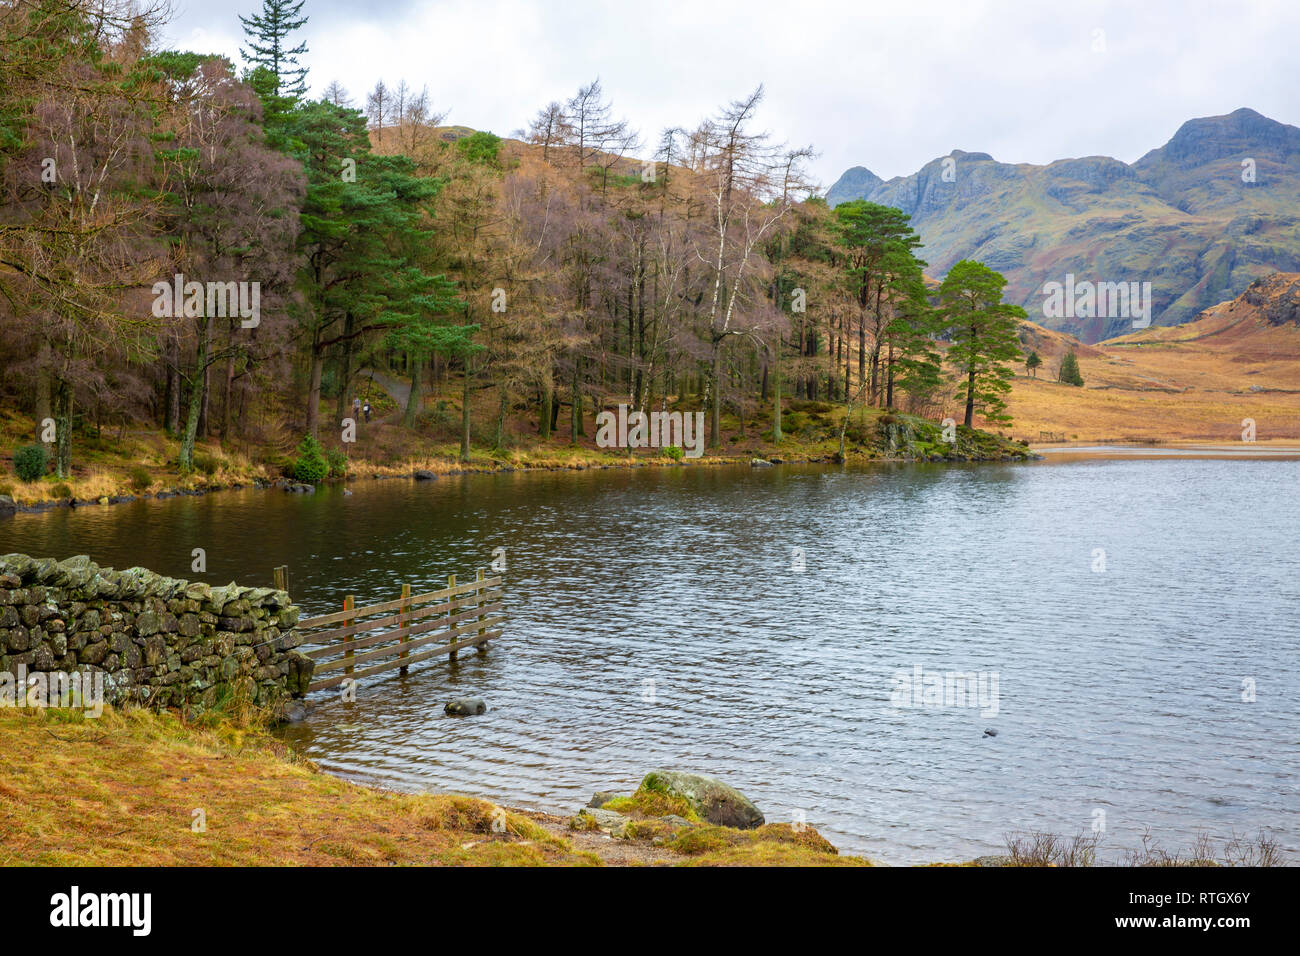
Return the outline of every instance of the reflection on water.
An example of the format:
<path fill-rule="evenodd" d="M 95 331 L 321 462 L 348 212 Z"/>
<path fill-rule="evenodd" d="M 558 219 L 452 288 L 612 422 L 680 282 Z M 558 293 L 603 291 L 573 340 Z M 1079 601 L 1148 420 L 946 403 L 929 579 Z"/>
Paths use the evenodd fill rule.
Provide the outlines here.
<path fill-rule="evenodd" d="M 63 557 L 80 552 L 117 568 L 137 564 L 190 579 L 191 550 L 205 547 L 211 583 L 268 584 L 273 566 L 289 564 L 293 597 L 310 614 L 337 608 L 348 593 L 360 604 L 390 599 L 406 581 L 418 592 L 489 564 L 494 548 L 506 547 L 506 637 L 486 653 L 365 682 L 354 705 L 318 694 L 308 723 L 284 733 L 328 770 L 401 789 L 457 790 L 516 805 L 573 813 L 597 789 L 632 788 L 647 770 L 665 766 L 716 774 L 751 796 L 773 822 L 802 813 L 837 845 L 893 862 L 964 858 L 1000 850 L 1008 831 L 1044 828 L 1073 835 L 1105 811 L 1105 851 L 1135 846 L 1146 826 L 1167 846 L 1188 845 L 1198 829 L 1224 835 L 1268 828 L 1293 856 L 1300 848 L 1296 626 L 1300 579 L 1295 500 L 1300 462 L 1091 461 L 1013 466 L 685 468 L 474 476 L 429 482 L 367 481 L 302 497 L 261 490 L 18 517 L 0 526 L 0 549 Z M 923 672 L 997 675 L 997 716 L 968 705 L 894 706 L 896 676 Z M 488 715 L 458 720 L 441 715 L 448 697 L 471 693 L 488 699 Z M 1254 680 L 1255 702 L 1242 701 L 1245 679 Z"/>

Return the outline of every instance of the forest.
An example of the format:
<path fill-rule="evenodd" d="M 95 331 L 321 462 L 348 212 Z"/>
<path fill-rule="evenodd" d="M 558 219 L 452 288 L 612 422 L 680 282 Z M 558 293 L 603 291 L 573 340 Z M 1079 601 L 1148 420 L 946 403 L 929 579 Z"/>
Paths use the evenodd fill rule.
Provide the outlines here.
<path fill-rule="evenodd" d="M 430 93 L 403 80 L 355 96 L 332 81 L 313 99 L 303 57 L 304 0 L 264 0 L 260 12 L 244 19 L 243 63 L 164 47 L 157 41 L 169 10 L 112 0 L 2 0 L 0 21 L 0 403 L 27 423 L 28 440 L 49 450 L 48 471 L 62 479 L 78 466 L 79 442 L 117 430 L 160 429 L 172 444 L 175 466 L 187 473 L 203 443 L 273 454 L 314 438 L 326 450 L 342 447 L 363 373 L 400 381 L 405 395 L 388 419 L 396 429 L 458 443 L 460 456 L 521 443 L 576 442 L 594 434 L 595 415 L 613 403 L 639 410 L 704 411 L 709 449 L 721 448 L 727 428 L 761 427 L 774 445 L 786 439 L 784 411 L 791 402 L 836 406 L 846 426 L 855 410 L 876 408 L 988 427 L 1004 426 L 1021 309 L 1002 302 L 1003 277 L 976 261 L 958 262 L 940 282 L 925 276 L 920 239 L 900 211 L 859 200 L 829 207 L 807 170 L 814 149 L 780 143 L 762 129 L 762 86 L 647 139 L 620 115 L 598 79 L 540 109 L 507 137 L 448 125 Z"/>

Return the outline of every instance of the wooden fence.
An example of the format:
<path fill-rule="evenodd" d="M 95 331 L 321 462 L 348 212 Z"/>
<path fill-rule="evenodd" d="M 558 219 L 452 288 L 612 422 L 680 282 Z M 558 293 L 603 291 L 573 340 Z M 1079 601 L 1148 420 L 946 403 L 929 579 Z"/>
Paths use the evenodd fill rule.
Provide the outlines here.
<path fill-rule="evenodd" d="M 486 649 L 487 642 L 501 636 L 501 577 L 487 578 L 480 568 L 475 580 L 457 585 L 455 575 L 449 576 L 447 588 L 412 596 L 409 584 L 403 585 L 400 599 L 356 608 L 352 596 L 346 597 L 342 610 L 300 621 L 298 627 L 304 638 L 304 654 L 317 662 L 307 691 L 324 690 L 349 680 L 367 677 L 397 668 L 404 674 L 410 665 L 444 654 L 454 659 L 459 651 L 476 646 L 481 653 Z"/>

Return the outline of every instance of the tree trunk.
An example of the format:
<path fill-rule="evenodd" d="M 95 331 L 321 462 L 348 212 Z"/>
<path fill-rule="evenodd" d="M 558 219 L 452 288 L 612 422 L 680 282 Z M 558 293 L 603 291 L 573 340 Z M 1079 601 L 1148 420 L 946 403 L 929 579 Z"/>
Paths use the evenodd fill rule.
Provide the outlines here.
<path fill-rule="evenodd" d="M 411 368 L 411 386 L 403 417 L 403 425 L 407 428 L 413 428 L 417 425 L 418 415 L 422 405 L 422 381 L 424 373 L 424 357 L 412 357 L 409 359 Z"/>
<path fill-rule="evenodd" d="M 705 387 L 709 390 L 710 404 L 710 424 L 709 447 L 716 448 L 720 446 L 720 411 L 721 407 L 720 390 L 721 383 L 720 368 L 720 341 L 715 339 L 712 346 L 709 370 L 709 384 Z"/>
<path fill-rule="evenodd" d="M 859 382 L 865 379 L 866 352 L 865 336 L 866 322 L 866 313 L 864 308 L 859 314 L 858 347 Z"/>
<path fill-rule="evenodd" d="M 200 413 L 198 433 L 206 440 L 210 434 L 210 396 L 211 392 L 210 385 L 210 365 L 205 362 L 202 371 L 202 398 Z"/>
<path fill-rule="evenodd" d="M 507 415 L 507 391 L 504 383 L 498 383 L 499 402 L 496 433 L 494 447 L 499 450 L 502 446 L 504 439 L 504 428 Z"/>
<path fill-rule="evenodd" d="M 466 355 L 462 403 L 461 442 L 460 456 L 461 460 L 467 462 L 470 457 L 471 419 L 470 400 L 472 372 L 472 359 Z"/>
<path fill-rule="evenodd" d="M 894 405 L 894 357 L 892 343 L 887 355 L 886 366 L 886 380 L 887 394 L 885 407 L 892 409 Z"/>
<path fill-rule="evenodd" d="M 179 432 L 180 422 L 181 385 L 179 370 L 179 345 L 173 341 L 168 348 L 167 367 L 167 390 L 164 429 L 168 435 L 174 436 Z"/>
<path fill-rule="evenodd" d="M 52 398 L 52 412 L 56 425 L 55 469 L 56 476 L 61 479 L 70 477 L 70 446 L 72 422 L 73 398 L 71 383 L 60 380 L 54 386 Z"/>
<path fill-rule="evenodd" d="M 224 384 L 222 407 L 222 414 L 221 437 L 223 442 L 233 439 L 231 433 L 235 356 L 233 350 L 227 356 L 225 365 Z"/>
<path fill-rule="evenodd" d="M 577 444 L 578 436 L 583 435 L 582 410 L 582 398 L 579 388 L 579 365 L 576 355 L 575 357 L 571 380 L 571 444 Z"/>
<path fill-rule="evenodd" d="M 352 364 L 353 342 L 351 336 L 353 331 L 354 321 L 352 314 L 348 313 L 345 317 L 345 337 L 341 344 L 342 352 L 340 363 L 338 385 L 338 395 L 336 401 L 336 421 L 340 422 L 349 415 L 350 406 L 347 393 L 352 373 Z"/>
<path fill-rule="evenodd" d="M 778 335 L 776 348 L 774 354 L 772 366 L 773 412 L 773 442 L 778 443 L 783 440 L 782 425 L 781 359 L 781 339 Z"/>
<path fill-rule="evenodd" d="M 319 342 L 320 333 L 318 330 L 314 335 L 311 351 L 311 359 L 306 428 L 308 434 L 315 439 L 318 435 L 319 413 L 323 364 L 323 349 Z"/>
<path fill-rule="evenodd" d="M 36 381 L 37 385 L 34 410 L 35 414 L 35 441 L 43 444 L 42 434 L 45 420 L 52 417 L 52 349 L 48 341 L 42 341 L 39 352 Z"/>
<path fill-rule="evenodd" d="M 539 413 L 539 435 L 542 440 L 549 440 L 554 426 L 552 417 L 554 396 L 553 391 L 553 373 L 548 361 L 544 372 L 541 387 L 541 393 Z"/>
<path fill-rule="evenodd" d="M 973 427 L 974 394 L 976 374 L 973 366 L 968 373 L 968 379 L 967 398 L 965 411 L 964 424 L 968 427 Z"/>
<path fill-rule="evenodd" d="M 208 360 L 208 333 L 209 319 L 204 319 L 198 326 L 198 348 L 189 401 L 185 429 L 179 452 L 179 465 L 183 472 L 192 470 L 194 448 L 206 395 Z"/>

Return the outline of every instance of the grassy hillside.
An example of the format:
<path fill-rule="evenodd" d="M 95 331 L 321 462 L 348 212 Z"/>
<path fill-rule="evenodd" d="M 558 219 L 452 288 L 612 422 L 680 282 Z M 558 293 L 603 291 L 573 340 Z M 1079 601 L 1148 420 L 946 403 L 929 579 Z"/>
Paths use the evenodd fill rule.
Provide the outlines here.
<path fill-rule="evenodd" d="M 1208 439 L 1240 442 L 1244 418 L 1255 420 L 1258 442 L 1300 439 L 1300 287 L 1300 274 L 1277 274 L 1252 285 L 1241 297 L 1206 311 L 1197 321 L 1174 328 L 1152 328 L 1089 346 L 1030 322 L 1022 326 L 1021 343 L 1037 349 L 1045 364 L 1036 380 L 1022 374 L 1015 381 L 1009 405 L 1016 422 L 1014 434 L 1035 439 L 1044 431 L 1083 441 Z M 1075 349 L 1086 386 L 1077 388 L 1053 381 L 1059 358 L 1068 347 Z"/>

